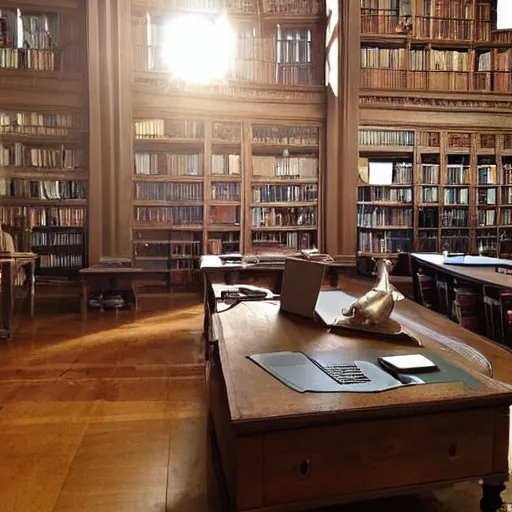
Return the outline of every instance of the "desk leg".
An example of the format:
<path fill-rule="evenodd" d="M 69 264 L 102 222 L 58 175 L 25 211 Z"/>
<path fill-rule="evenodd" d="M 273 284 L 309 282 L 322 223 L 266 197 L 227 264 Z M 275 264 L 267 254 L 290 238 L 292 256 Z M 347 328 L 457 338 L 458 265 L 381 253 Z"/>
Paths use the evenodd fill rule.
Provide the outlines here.
<path fill-rule="evenodd" d="M 29 289 L 30 297 L 30 317 L 32 318 L 34 317 L 35 307 L 35 262 L 31 262 L 29 272 L 30 272 L 29 277 L 29 283 L 30 291 Z"/>
<path fill-rule="evenodd" d="M 2 323 L 1 327 L 5 332 L 7 337 L 11 336 L 13 321 L 14 299 L 14 265 L 10 262 L 2 264 Z"/>
<path fill-rule="evenodd" d="M 81 315 L 82 319 L 85 319 L 87 312 L 87 305 L 88 299 L 87 286 L 86 282 L 84 278 L 82 278 L 81 285 L 82 285 L 81 298 Z"/>
<path fill-rule="evenodd" d="M 483 486 L 483 494 L 482 498 L 480 502 L 480 507 L 482 512 L 498 512 L 503 505 L 501 494 L 506 488 L 503 482 L 488 482 L 484 481 Z"/>

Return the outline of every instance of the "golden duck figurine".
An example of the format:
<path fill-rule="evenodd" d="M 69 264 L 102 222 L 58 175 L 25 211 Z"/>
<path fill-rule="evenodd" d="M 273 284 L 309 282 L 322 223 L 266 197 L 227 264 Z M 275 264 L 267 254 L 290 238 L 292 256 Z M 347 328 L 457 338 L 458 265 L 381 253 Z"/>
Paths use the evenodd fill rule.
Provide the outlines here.
<path fill-rule="evenodd" d="M 384 324 L 389 320 L 394 308 L 395 302 L 404 299 L 404 296 L 393 287 L 390 282 L 389 277 L 393 265 L 391 261 L 387 259 L 379 259 L 377 262 L 377 281 L 374 287 L 351 305 L 349 309 L 341 311 L 346 319 L 348 319 L 351 326 L 376 326 Z"/>

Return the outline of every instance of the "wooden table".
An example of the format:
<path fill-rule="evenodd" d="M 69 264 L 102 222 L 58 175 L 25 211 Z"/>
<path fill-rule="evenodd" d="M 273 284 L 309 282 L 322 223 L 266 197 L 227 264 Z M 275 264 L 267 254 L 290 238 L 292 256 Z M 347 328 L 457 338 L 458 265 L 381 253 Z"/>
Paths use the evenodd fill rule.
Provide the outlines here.
<path fill-rule="evenodd" d="M 18 271 L 26 267 L 28 268 L 26 285 L 28 289 L 28 295 L 30 302 L 30 316 L 32 319 L 34 315 L 35 299 L 35 263 L 37 259 L 37 255 L 33 253 L 5 253 L 0 255 L 1 277 L 2 275 L 1 290 L 1 313 L 0 338 L 10 338 L 12 331 L 15 302 L 15 278 Z"/>
<path fill-rule="evenodd" d="M 200 268 L 202 280 L 203 300 L 205 311 L 204 333 L 206 338 L 209 327 L 209 320 L 215 309 L 215 298 L 211 292 L 211 283 L 236 284 L 251 283 L 271 289 L 275 294 L 279 295 L 282 287 L 282 282 L 286 257 L 274 260 L 271 259 L 264 261 L 242 265 L 242 255 L 214 256 L 209 255 L 201 257 Z M 338 287 L 341 275 L 350 271 L 354 266 L 333 262 L 319 262 L 326 266 L 325 278 L 328 285 L 334 288 Z"/>
<path fill-rule="evenodd" d="M 474 266 L 445 264 L 443 255 L 438 254 L 411 254 L 414 297 L 417 302 L 426 306 L 427 302 L 431 308 L 452 318 L 452 310 L 451 305 L 455 297 L 454 290 L 457 286 L 468 287 L 478 294 L 481 299 L 477 317 L 482 319 L 477 328 L 490 339 L 506 345 L 512 348 L 512 330 L 507 324 L 507 312 L 503 310 L 504 306 L 500 301 L 500 296 L 505 292 L 512 292 L 512 276 L 497 273 L 494 266 Z M 425 288 L 420 281 L 420 277 L 430 277 L 435 285 L 425 294 Z"/>
<path fill-rule="evenodd" d="M 130 267 L 89 267 L 79 270 L 81 281 L 81 314 L 83 318 L 86 314 L 88 309 L 88 297 L 90 289 L 94 284 L 103 290 L 110 289 L 117 289 L 119 281 L 124 279 L 129 281 L 135 300 L 135 310 L 138 311 L 138 297 L 137 290 L 134 283 L 135 280 L 150 280 L 153 278 L 159 279 L 164 278 L 170 280 L 170 274 L 169 270 L 154 270 Z"/>
<path fill-rule="evenodd" d="M 209 455 L 209 493 L 211 510 L 224 511 L 296 511 L 373 498 L 418 492 L 461 481 L 484 479 L 483 511 L 494 512 L 500 508 L 500 494 L 508 477 L 509 406 L 512 402 L 512 388 L 487 376 L 488 366 L 467 346 L 468 352 L 459 350 L 462 343 L 483 344 L 482 338 L 407 299 L 399 303 L 393 316 L 415 334 L 429 350 L 442 351 L 444 358 L 464 368 L 480 382 L 477 390 L 457 382 L 407 387 L 381 393 L 298 393 L 285 386 L 246 358 L 250 354 L 291 350 L 306 352 L 341 350 L 357 359 L 363 358 L 369 349 L 382 348 L 383 343 L 392 351 L 399 350 L 417 352 L 419 348 L 328 333 L 322 325 L 280 313 L 277 306 L 269 302 L 246 302 L 224 312 L 214 314 L 207 367 Z M 356 280 L 345 279 L 345 290 L 356 297 L 368 288 Z M 501 357 L 512 357 L 504 350 Z"/>

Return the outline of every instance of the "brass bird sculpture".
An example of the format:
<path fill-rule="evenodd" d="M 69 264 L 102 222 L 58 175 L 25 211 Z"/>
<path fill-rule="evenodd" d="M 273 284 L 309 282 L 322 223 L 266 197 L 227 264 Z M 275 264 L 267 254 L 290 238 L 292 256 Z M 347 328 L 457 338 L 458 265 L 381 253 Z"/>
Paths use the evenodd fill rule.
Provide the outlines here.
<path fill-rule="evenodd" d="M 382 324 L 388 321 L 394 308 L 395 302 L 404 299 L 404 296 L 393 287 L 388 279 L 393 265 L 391 261 L 387 259 L 379 259 L 377 262 L 377 281 L 374 287 L 363 296 L 353 303 L 350 308 L 342 311 L 345 318 L 350 318 L 350 324 L 356 326 L 356 325 L 375 326 Z"/>

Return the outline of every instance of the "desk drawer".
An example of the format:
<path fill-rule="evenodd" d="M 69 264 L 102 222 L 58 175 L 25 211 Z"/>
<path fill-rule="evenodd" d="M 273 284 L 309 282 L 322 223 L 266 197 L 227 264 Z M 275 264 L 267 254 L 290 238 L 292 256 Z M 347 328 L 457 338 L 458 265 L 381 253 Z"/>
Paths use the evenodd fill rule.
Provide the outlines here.
<path fill-rule="evenodd" d="M 494 423 L 494 411 L 490 410 L 410 417 L 325 427 L 306 428 L 266 435 L 264 439 L 264 504 L 268 506 L 295 501 L 304 501 L 334 496 L 408 486 L 483 475 L 491 473 Z"/>

